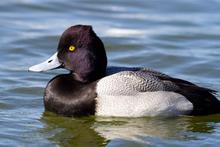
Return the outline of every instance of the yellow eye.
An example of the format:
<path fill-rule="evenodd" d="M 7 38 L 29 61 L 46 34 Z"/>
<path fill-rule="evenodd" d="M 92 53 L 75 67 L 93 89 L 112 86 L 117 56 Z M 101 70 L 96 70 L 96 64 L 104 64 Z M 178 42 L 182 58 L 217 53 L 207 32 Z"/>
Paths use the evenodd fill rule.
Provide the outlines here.
<path fill-rule="evenodd" d="M 75 46 L 71 45 L 69 48 L 69 52 L 70 50 L 71 52 L 75 50 Z"/>

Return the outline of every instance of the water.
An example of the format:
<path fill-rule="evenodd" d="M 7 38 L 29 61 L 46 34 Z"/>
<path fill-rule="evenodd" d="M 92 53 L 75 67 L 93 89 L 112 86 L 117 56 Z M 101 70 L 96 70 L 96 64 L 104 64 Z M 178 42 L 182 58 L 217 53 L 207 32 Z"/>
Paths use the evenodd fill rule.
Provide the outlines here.
<path fill-rule="evenodd" d="M 141 66 L 153 68 L 179 78 L 183 78 L 204 86 L 220 91 L 220 18 L 220 0 L 214 0 L 205 1 L 195 0 L 172 0 L 168 1 L 158 0 L 151 1 L 115 0 L 108 0 L 74 1 L 66 0 L 62 1 L 56 0 L 8 0 L 0 2 L 0 31 L 1 35 L 0 44 L 0 84 L 0 146 L 122 146 L 218 146 L 220 142 L 220 115 L 214 115 L 199 117 L 184 116 L 173 118 L 105 118 L 97 117 L 69 118 L 63 117 L 50 113 L 44 113 L 43 98 L 43 93 L 45 86 L 50 79 L 58 74 L 67 72 L 64 70 L 59 70 L 42 73 L 33 73 L 27 72 L 28 67 L 46 59 L 55 52 L 58 40 L 62 32 L 68 27 L 75 24 L 90 24 L 103 41 L 107 50 L 109 65 L 124 66 Z"/>

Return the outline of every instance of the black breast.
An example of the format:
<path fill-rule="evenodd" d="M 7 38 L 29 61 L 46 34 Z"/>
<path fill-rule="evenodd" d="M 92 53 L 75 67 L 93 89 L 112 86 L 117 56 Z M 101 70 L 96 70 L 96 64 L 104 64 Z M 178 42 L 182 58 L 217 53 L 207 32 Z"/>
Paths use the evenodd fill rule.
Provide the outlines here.
<path fill-rule="evenodd" d="M 61 114 L 67 116 L 79 116 L 84 115 L 82 116 L 89 115 L 94 115 L 95 111 L 95 107 L 96 103 L 95 99 L 97 95 L 96 92 L 96 83 L 98 82 L 88 83 L 82 83 L 73 79 L 75 78 L 70 74 L 65 74 L 63 75 L 59 75 L 53 78 L 48 84 L 45 91 L 44 100 L 45 109 L 48 111 L 54 112 L 58 114 Z"/>

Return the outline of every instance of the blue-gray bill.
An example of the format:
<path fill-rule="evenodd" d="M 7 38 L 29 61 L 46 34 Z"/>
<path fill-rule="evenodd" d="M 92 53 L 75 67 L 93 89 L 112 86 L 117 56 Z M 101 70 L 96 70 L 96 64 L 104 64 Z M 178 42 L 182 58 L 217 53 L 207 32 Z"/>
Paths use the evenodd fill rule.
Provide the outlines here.
<path fill-rule="evenodd" d="M 59 61 L 57 56 L 57 52 L 50 57 L 50 58 L 45 61 L 41 63 L 30 67 L 28 70 L 34 72 L 41 72 L 49 70 L 55 69 L 61 66 L 62 65 Z"/>

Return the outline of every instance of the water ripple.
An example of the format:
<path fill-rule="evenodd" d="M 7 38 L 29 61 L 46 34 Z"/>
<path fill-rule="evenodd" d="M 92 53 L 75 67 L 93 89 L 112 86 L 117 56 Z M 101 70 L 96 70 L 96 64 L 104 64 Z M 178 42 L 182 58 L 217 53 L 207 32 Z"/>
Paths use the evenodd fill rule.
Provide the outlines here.
<path fill-rule="evenodd" d="M 0 124 L 2 127 L 0 134 L 0 146 L 86 146 L 89 144 L 92 146 L 141 146 L 139 145 L 166 146 L 215 145 L 219 144 L 220 129 L 219 122 L 219 115 L 200 117 L 181 117 L 173 119 L 153 118 L 128 119 L 114 118 L 68 118 L 62 117 L 52 114 L 44 114 L 43 101 L 44 88 L 49 80 L 56 75 L 62 73 L 68 73 L 64 70 L 53 71 L 42 73 L 33 73 L 27 72 L 28 67 L 46 59 L 55 52 L 58 40 L 63 30 L 72 25 L 79 24 L 87 24 L 92 25 L 97 35 L 101 37 L 105 45 L 108 56 L 109 65 L 132 66 L 143 66 L 152 68 L 180 78 L 186 79 L 207 87 L 220 91 L 220 68 L 219 64 L 220 60 L 220 44 L 219 40 L 220 36 L 219 32 L 220 18 L 220 0 L 211 0 L 208 2 L 197 0 L 186 0 L 182 1 L 170 0 L 169 2 L 161 0 L 147 1 L 92 0 L 76 0 L 72 1 L 68 0 L 61 1 L 57 0 L 10 0 L 0 2 L 0 21 L 1 25 L 0 30 L 1 34 L 0 45 L 1 60 L 0 69 Z"/>

